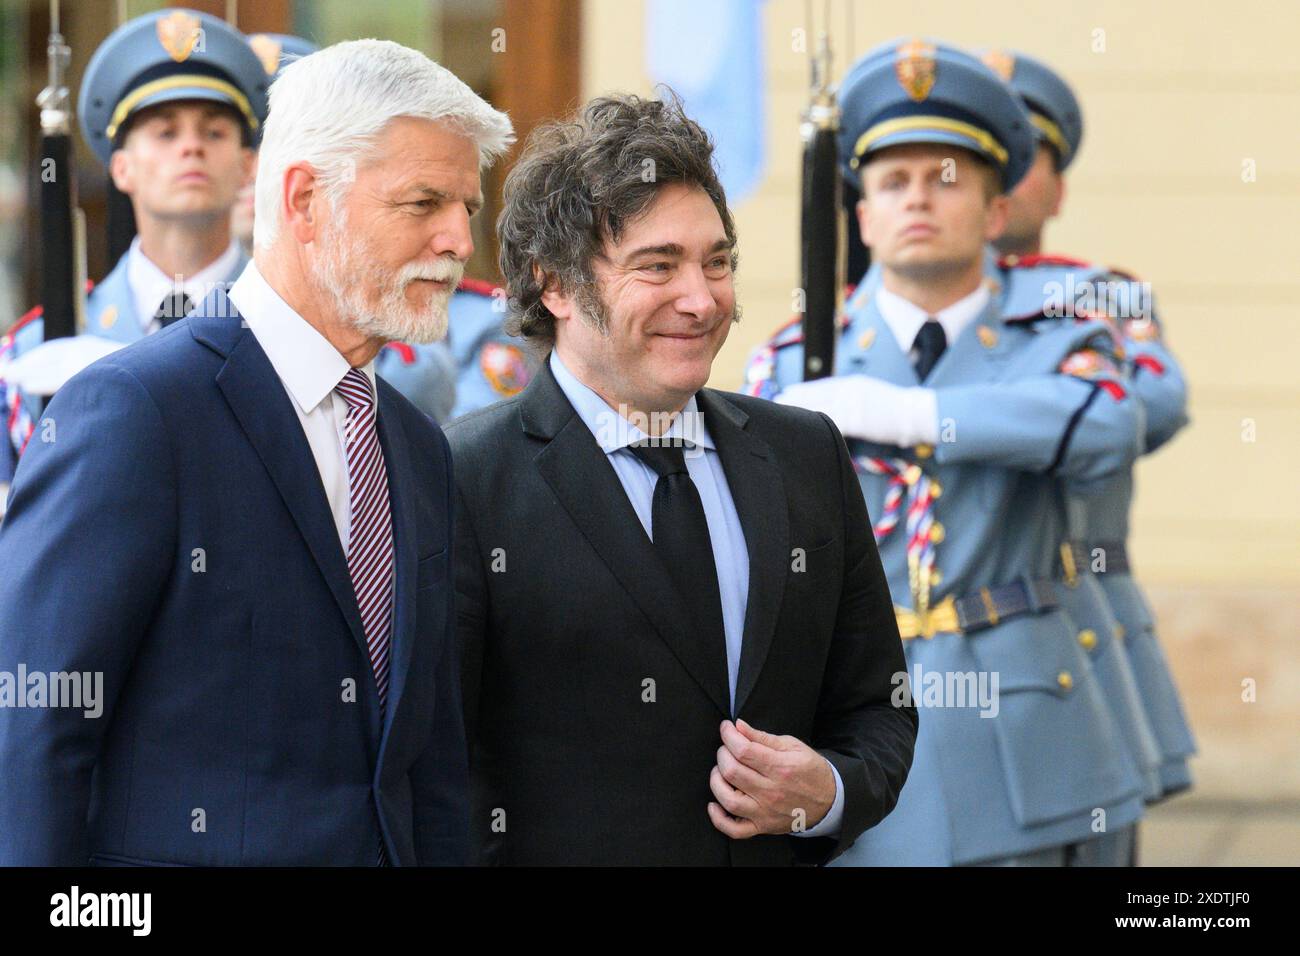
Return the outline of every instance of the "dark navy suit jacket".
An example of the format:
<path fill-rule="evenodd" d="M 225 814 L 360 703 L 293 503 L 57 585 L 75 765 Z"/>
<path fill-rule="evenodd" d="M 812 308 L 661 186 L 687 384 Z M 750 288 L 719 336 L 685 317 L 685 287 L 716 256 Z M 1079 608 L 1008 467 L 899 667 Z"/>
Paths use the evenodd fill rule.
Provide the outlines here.
<path fill-rule="evenodd" d="M 447 443 L 438 427 L 381 379 L 378 384 L 380 438 L 389 476 L 396 553 L 395 612 L 387 715 L 383 720 L 346 561 L 314 458 L 287 392 L 254 336 L 219 291 L 186 320 L 96 363 L 66 384 L 52 401 L 18 468 L 0 538 L 0 674 L 37 673 L 102 673 L 103 714 L 91 717 L 81 708 L 0 706 L 0 864 L 146 863 L 224 865 L 375 865 L 381 839 L 396 864 L 460 864 L 466 857 L 466 759 L 448 570 L 451 550 L 451 464 Z"/>

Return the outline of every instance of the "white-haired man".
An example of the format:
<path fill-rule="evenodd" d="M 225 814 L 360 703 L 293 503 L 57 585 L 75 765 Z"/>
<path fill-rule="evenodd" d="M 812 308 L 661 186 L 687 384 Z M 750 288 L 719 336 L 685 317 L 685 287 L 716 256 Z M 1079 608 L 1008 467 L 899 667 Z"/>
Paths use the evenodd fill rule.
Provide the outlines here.
<path fill-rule="evenodd" d="M 450 459 L 442 433 L 370 368 L 385 341 L 432 341 L 446 328 L 446 303 L 472 250 L 468 220 L 480 204 L 480 169 L 509 145 L 510 123 L 448 72 L 413 50 L 379 40 L 330 47 L 289 66 L 275 85 L 259 163 L 255 259 L 226 297 L 218 293 L 183 322 L 91 366 L 63 387 L 45 411 L 58 440 L 32 442 L 18 469 L 0 539 L 0 670 L 49 676 L 42 706 L 0 708 L 0 864 L 81 864 L 92 861 L 207 864 L 446 864 L 466 857 L 465 747 L 450 605 Z M 72 685 L 82 690 L 73 707 L 52 698 Z"/>

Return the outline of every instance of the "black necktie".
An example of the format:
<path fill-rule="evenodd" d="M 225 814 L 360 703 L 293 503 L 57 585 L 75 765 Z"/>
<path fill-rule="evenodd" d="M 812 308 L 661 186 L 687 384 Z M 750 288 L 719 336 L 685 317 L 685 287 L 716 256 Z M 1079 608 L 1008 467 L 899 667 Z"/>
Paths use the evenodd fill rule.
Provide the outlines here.
<path fill-rule="evenodd" d="M 661 558 L 701 641 L 708 650 L 716 673 L 727 674 L 726 643 L 717 573 L 705 514 L 699 493 L 689 475 L 682 446 L 641 444 L 629 445 L 630 451 L 659 475 L 654 491 L 651 527 L 654 548 Z"/>
<path fill-rule="evenodd" d="M 945 350 L 947 344 L 944 330 L 938 319 L 930 318 L 922 326 L 916 336 L 913 346 L 917 353 L 915 368 L 918 378 L 924 381 Z"/>
<path fill-rule="evenodd" d="M 188 295 L 181 291 L 177 291 L 168 295 L 160 304 L 154 316 L 164 328 L 186 316 L 192 305 L 192 301 Z"/>

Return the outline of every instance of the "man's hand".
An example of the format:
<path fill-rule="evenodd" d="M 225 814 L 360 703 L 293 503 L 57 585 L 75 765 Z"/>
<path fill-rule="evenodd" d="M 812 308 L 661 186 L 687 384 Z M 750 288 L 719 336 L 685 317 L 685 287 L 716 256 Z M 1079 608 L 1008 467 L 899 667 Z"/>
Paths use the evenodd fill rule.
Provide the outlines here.
<path fill-rule="evenodd" d="M 809 746 L 792 736 L 776 736 L 756 729 L 741 720 L 734 724 L 728 720 L 721 724 L 722 745 L 717 752 L 717 763 L 710 774 L 710 787 L 717 801 L 708 804 L 708 812 L 714 827 L 733 839 L 746 839 L 759 834 L 784 834 L 810 829 L 822 820 L 834 802 L 836 791 L 834 774 L 828 761 Z"/>
<path fill-rule="evenodd" d="M 904 447 L 937 440 L 938 432 L 936 396 L 933 390 L 917 387 L 902 387 L 864 374 L 836 376 L 788 385 L 775 399 L 777 403 L 791 405 L 825 413 L 831 418 L 844 436 Z"/>

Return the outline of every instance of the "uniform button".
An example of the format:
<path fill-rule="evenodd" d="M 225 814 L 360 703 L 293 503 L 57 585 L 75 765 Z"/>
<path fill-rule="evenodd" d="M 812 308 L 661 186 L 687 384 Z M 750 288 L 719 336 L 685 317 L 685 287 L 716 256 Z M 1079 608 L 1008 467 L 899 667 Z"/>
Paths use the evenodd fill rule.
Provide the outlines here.
<path fill-rule="evenodd" d="M 942 524 L 936 521 L 932 523 L 929 535 L 929 540 L 934 543 L 939 543 L 944 540 L 945 530 Z"/>
<path fill-rule="evenodd" d="M 932 499 L 940 497 L 943 491 L 941 484 L 936 480 L 932 480 L 929 487 L 929 494 Z"/>
<path fill-rule="evenodd" d="M 1091 650 L 1097 645 L 1097 637 L 1095 632 L 1091 629 L 1084 629 L 1079 632 L 1078 637 L 1079 643 L 1086 649 Z"/>
<path fill-rule="evenodd" d="M 932 586 L 936 586 L 940 584 L 942 580 L 942 574 L 938 568 L 933 568 L 930 574 L 930 582 Z"/>
<path fill-rule="evenodd" d="M 915 453 L 918 458 L 925 459 L 930 458 L 933 454 L 934 449 L 932 445 L 923 443 L 915 446 Z"/>
<path fill-rule="evenodd" d="M 1061 671 L 1057 677 L 1057 683 L 1064 690 L 1069 691 L 1073 685 L 1073 679 L 1071 674 L 1067 671 Z"/>

